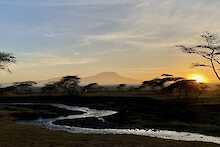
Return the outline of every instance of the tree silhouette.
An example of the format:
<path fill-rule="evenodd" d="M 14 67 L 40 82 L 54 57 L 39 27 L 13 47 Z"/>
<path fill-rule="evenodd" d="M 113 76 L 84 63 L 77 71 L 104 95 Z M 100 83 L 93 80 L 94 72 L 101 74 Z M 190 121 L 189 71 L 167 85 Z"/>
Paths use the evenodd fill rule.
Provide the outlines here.
<path fill-rule="evenodd" d="M 185 78 L 179 77 L 174 77 L 173 75 L 167 74 L 162 74 L 162 76 L 161 74 L 162 78 L 156 78 L 152 80 L 146 81 L 144 81 L 140 87 L 141 88 L 149 87 L 154 90 L 158 87 L 159 88 L 161 89 L 164 88 L 165 84 L 169 82 L 176 82 L 176 81 L 184 79 Z"/>
<path fill-rule="evenodd" d="M 220 58 L 219 60 L 220 54 L 220 46 L 218 45 L 217 44 L 218 41 L 217 40 L 218 38 L 216 34 L 208 32 L 204 32 L 206 33 L 202 33 L 201 36 L 205 41 L 205 44 L 201 44 L 189 47 L 187 47 L 183 45 L 178 45 L 177 47 L 179 48 L 185 53 L 198 55 L 202 57 L 208 61 L 209 63 L 209 65 L 204 64 L 196 63 L 193 64 L 193 67 L 203 67 L 212 68 L 212 69 L 214 73 L 218 79 L 219 81 L 220 79 L 220 77 L 215 66 L 215 64 L 219 64 L 220 66 Z"/>
<path fill-rule="evenodd" d="M 63 89 L 70 95 L 76 95 L 80 94 L 80 90 L 81 92 L 79 84 L 80 82 L 80 78 L 77 76 L 66 76 L 64 77 L 59 81 L 55 83 L 58 87 Z"/>
<path fill-rule="evenodd" d="M 41 91 L 42 89 L 42 93 L 47 94 L 54 94 L 58 92 L 57 85 L 53 83 L 48 83 L 50 84 L 47 84 L 43 87 L 42 87 Z"/>
<path fill-rule="evenodd" d="M 85 93 L 91 90 L 92 90 L 96 89 L 100 87 L 97 83 L 91 83 L 83 87 L 83 92 L 85 92 Z"/>
<path fill-rule="evenodd" d="M 194 97 L 195 98 L 199 96 L 207 87 L 207 85 L 202 83 L 199 83 L 194 80 L 181 80 L 179 81 L 178 81 L 172 84 L 167 87 L 163 88 L 162 91 L 163 93 L 171 95 L 174 95 L 180 98 L 182 97 L 185 98 L 189 98 L 190 96 L 190 98 Z"/>
<path fill-rule="evenodd" d="M 117 87 L 118 90 L 125 90 L 125 89 L 127 85 L 125 84 L 119 84 Z"/>
<path fill-rule="evenodd" d="M 16 92 L 16 87 L 12 85 L 13 86 L 9 86 L 1 88 L 0 87 L 0 92 L 1 96 L 3 94 L 11 94 Z"/>
<path fill-rule="evenodd" d="M 15 82 L 14 85 L 17 86 L 32 86 L 38 83 L 34 81 L 25 81 L 23 82 Z"/>
<path fill-rule="evenodd" d="M 171 74 L 163 74 L 160 76 L 165 77 L 173 77 L 173 75 Z"/>
<path fill-rule="evenodd" d="M 11 54 L 10 53 L 0 52 L 0 69 L 5 70 L 9 70 L 7 71 L 11 72 L 8 66 L 9 64 L 14 63 L 16 62 L 16 58 Z"/>
<path fill-rule="evenodd" d="M 36 84 L 38 83 L 34 81 L 25 81 L 23 82 L 16 82 L 15 81 L 14 86 L 16 89 L 17 93 L 30 93 L 32 91 L 31 87 Z"/>

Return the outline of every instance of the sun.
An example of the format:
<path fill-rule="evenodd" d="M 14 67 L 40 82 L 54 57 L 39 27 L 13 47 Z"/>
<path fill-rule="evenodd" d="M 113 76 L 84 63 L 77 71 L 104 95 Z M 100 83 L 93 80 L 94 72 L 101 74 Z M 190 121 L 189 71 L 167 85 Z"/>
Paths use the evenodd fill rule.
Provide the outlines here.
<path fill-rule="evenodd" d="M 188 79 L 193 80 L 194 80 L 199 83 L 206 83 L 207 81 L 207 80 L 203 75 L 199 74 L 190 74 L 192 75 L 188 76 Z"/>

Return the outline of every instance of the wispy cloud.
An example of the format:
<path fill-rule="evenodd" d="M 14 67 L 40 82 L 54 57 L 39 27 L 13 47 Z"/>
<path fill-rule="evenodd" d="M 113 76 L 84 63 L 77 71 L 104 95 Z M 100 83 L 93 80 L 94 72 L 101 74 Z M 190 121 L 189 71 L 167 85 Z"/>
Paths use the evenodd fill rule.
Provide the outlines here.
<path fill-rule="evenodd" d="M 22 58 L 19 62 L 18 60 L 18 66 L 23 66 L 27 67 L 28 66 L 39 66 L 44 67 L 53 66 L 75 65 L 81 65 L 94 63 L 98 62 L 98 60 L 97 58 L 87 57 L 69 57 L 65 56 L 49 55 L 40 54 L 36 55 L 32 55 L 32 58 L 25 58 L 28 54 L 27 54 L 23 56 L 23 60 Z"/>
<path fill-rule="evenodd" d="M 129 2 L 131 1 L 123 0 L 113 0 L 109 1 L 99 0 L 66 0 L 40 0 L 36 1 L 26 0 L 16 0 L 10 1 L 6 0 L 2 0 L 0 3 L 0 5 L 8 5 L 25 6 L 43 6 L 50 7 L 67 6 L 89 6 L 106 5 L 110 5 L 125 4 Z"/>
<path fill-rule="evenodd" d="M 1 43 L 0 48 L 11 48 L 10 52 L 14 52 L 18 57 L 18 66 L 23 66 L 31 68 L 33 66 L 44 67 L 50 67 L 50 69 L 58 70 L 55 66 L 75 65 L 86 66 L 84 72 L 90 72 L 87 65 L 92 64 L 98 66 L 89 66 L 94 70 L 113 69 L 123 71 L 123 68 L 132 67 L 144 67 L 149 64 L 156 67 L 171 66 L 177 63 L 185 63 L 185 56 L 176 51 L 175 44 L 193 44 L 200 41 L 199 34 L 204 31 L 212 31 L 220 34 L 219 22 L 220 13 L 219 9 L 220 5 L 220 0 L 137 0 L 1 0 L 0 3 L 0 30 L 3 35 L 0 36 Z M 29 55 L 19 58 L 21 53 L 27 52 Z M 139 69 L 135 70 L 126 71 L 134 73 L 140 71 Z M 151 72 L 146 69 L 146 74 Z M 48 69 L 48 76 L 51 71 Z M 151 70 L 155 72 L 160 70 Z M 157 56 L 157 61 L 154 60 Z"/>

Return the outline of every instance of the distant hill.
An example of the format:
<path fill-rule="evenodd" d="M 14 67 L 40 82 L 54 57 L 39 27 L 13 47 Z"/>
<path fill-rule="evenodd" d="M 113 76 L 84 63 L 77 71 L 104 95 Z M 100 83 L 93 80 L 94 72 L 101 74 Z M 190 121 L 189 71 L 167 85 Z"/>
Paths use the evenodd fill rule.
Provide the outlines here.
<path fill-rule="evenodd" d="M 104 72 L 97 74 L 93 76 L 85 77 L 81 79 L 81 84 L 85 85 L 86 84 L 90 83 L 94 83 L 94 82 L 99 84 L 102 85 L 107 85 L 122 84 L 122 83 L 127 84 L 136 84 L 140 82 L 140 81 L 130 78 L 126 77 L 124 77 L 114 72 Z"/>
<path fill-rule="evenodd" d="M 139 84 L 141 81 L 136 80 L 131 78 L 125 77 L 122 76 L 117 73 L 113 72 L 101 72 L 103 73 L 99 73 L 95 75 L 86 77 L 81 77 L 81 83 L 79 84 L 84 85 L 91 83 L 97 83 L 101 85 L 107 85 L 124 84 Z M 37 85 L 44 85 L 44 84 L 60 80 L 61 78 L 62 77 L 58 77 L 56 78 L 55 78 L 47 80 L 39 81 L 39 84 Z"/>

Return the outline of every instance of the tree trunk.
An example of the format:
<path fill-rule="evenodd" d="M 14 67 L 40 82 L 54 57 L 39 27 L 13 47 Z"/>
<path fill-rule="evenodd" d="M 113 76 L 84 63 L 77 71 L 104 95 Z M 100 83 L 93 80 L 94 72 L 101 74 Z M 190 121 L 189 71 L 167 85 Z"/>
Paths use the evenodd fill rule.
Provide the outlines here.
<path fill-rule="evenodd" d="M 220 77 L 217 72 L 214 65 L 213 60 L 212 58 L 211 61 L 212 68 L 214 72 L 218 79 L 219 81 L 220 79 Z"/>

